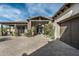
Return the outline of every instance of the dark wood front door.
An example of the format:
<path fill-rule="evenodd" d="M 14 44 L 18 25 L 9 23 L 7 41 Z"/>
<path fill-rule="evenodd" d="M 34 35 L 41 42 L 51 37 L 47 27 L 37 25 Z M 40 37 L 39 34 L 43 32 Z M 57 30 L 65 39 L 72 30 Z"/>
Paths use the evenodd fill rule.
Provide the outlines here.
<path fill-rule="evenodd" d="M 38 25 L 36 29 L 37 33 L 37 34 L 41 34 L 42 33 L 42 29 L 43 29 L 42 25 Z"/>

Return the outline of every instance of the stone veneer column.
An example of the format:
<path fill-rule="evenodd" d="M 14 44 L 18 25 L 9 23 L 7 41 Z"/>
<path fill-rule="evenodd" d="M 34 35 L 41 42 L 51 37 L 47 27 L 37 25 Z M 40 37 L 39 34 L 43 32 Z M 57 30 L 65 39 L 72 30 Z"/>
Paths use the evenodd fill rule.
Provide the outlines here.
<path fill-rule="evenodd" d="M 31 19 L 28 23 L 28 30 L 32 29 L 31 28 Z"/>
<path fill-rule="evenodd" d="M 16 24 L 14 26 L 16 35 L 15 36 L 17 35 L 17 31 Z"/>
<path fill-rule="evenodd" d="M 3 25 L 1 23 L 1 29 L 0 36 L 4 35 L 3 34 Z"/>
<path fill-rule="evenodd" d="M 25 25 L 25 31 L 23 32 L 27 33 L 27 28 L 28 30 L 27 25 L 29 24 Z"/>

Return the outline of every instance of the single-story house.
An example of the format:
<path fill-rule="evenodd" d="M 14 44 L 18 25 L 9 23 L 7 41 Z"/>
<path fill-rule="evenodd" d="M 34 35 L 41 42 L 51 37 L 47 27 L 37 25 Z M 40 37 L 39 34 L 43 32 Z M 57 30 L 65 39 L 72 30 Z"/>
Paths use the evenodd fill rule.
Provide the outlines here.
<path fill-rule="evenodd" d="M 26 31 L 32 29 L 34 26 L 35 30 L 36 35 L 37 34 L 40 32 L 41 34 L 43 32 L 42 27 L 44 27 L 44 25 L 50 23 L 52 19 L 50 17 L 40 16 L 36 16 L 28 18 L 26 21 L 22 21 L 8 22 L 0 22 L 1 26 L 1 30 L 0 35 L 2 36 L 7 35 L 11 35 L 12 37 L 13 33 L 17 33 L 18 36 L 24 35 L 24 33 L 28 32 Z M 6 27 L 6 32 L 5 30 Z"/>

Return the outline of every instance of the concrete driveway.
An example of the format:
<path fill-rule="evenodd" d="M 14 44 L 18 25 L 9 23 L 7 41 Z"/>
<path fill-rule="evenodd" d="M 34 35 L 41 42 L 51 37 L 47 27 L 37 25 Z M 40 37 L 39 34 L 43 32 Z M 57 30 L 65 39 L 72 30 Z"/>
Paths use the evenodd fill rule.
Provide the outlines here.
<path fill-rule="evenodd" d="M 35 56 L 79 56 L 79 50 L 76 49 L 58 40 L 50 42 L 48 42 L 48 40 L 45 36 L 41 35 L 36 35 L 38 36 L 30 37 L 22 37 L 24 36 L 20 37 L 15 37 L 9 36 L 5 37 L 7 36 L 1 37 L 0 38 L 0 55 L 3 56 L 28 56 L 26 55 Z"/>
<path fill-rule="evenodd" d="M 1 39 L 0 44 L 0 55 L 5 56 L 19 56 L 24 54 L 25 52 L 28 56 L 29 55 L 35 51 L 48 43 L 48 41 L 45 37 L 41 35 L 36 35 L 38 36 L 27 38 L 29 37 L 13 37 L 9 36 L 5 37 L 0 37 L 1 38 L 0 41 Z"/>
<path fill-rule="evenodd" d="M 78 50 L 71 46 L 64 43 L 64 42 L 57 40 L 52 42 L 51 42 L 39 49 L 30 55 L 31 56 L 79 56 L 79 50 Z"/>

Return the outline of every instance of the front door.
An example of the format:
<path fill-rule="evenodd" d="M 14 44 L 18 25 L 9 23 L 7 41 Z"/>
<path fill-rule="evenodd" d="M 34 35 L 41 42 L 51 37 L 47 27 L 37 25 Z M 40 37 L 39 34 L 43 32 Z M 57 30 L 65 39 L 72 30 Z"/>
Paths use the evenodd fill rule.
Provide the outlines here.
<path fill-rule="evenodd" d="M 37 29 L 37 34 L 41 34 L 43 29 L 42 25 L 38 25 L 36 31 Z"/>

